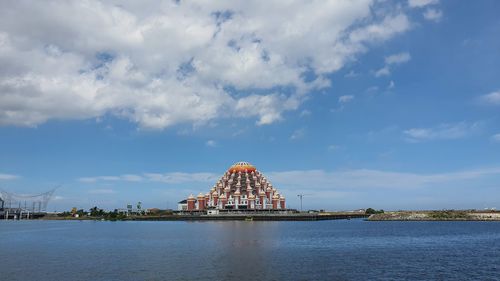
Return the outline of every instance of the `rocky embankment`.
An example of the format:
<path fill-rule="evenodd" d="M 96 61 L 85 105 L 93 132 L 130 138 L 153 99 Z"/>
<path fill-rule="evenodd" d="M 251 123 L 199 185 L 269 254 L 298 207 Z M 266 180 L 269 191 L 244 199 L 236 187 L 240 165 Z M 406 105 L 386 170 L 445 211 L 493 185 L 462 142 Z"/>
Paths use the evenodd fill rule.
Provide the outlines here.
<path fill-rule="evenodd" d="M 442 211 L 407 211 L 387 212 L 380 214 L 375 214 L 371 215 L 368 219 L 370 221 L 500 221 L 500 212 L 493 211 L 489 212 L 477 211 L 467 211 L 447 210 Z"/>

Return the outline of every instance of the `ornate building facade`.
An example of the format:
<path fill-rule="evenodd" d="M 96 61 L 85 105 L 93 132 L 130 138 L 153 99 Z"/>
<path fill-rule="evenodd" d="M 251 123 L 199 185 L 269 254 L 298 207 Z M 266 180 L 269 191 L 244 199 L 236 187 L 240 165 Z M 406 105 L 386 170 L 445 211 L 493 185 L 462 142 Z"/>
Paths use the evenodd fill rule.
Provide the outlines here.
<path fill-rule="evenodd" d="M 257 170 L 254 166 L 247 162 L 238 162 L 231 166 L 224 174 L 206 194 L 200 193 L 197 197 L 190 195 L 187 199 L 185 209 L 189 211 L 213 209 L 221 210 L 223 209 L 246 210 L 267 210 L 286 209 L 285 199 L 263 174 Z"/>

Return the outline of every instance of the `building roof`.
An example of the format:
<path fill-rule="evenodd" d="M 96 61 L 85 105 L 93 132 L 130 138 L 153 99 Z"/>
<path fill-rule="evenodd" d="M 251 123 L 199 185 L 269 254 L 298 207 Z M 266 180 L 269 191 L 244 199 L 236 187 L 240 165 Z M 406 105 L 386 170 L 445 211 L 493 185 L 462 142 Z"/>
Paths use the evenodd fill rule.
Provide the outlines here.
<path fill-rule="evenodd" d="M 253 165 L 247 162 L 238 162 L 234 164 L 227 170 L 234 173 L 235 172 L 250 172 L 248 173 L 255 171 L 256 169 Z"/>

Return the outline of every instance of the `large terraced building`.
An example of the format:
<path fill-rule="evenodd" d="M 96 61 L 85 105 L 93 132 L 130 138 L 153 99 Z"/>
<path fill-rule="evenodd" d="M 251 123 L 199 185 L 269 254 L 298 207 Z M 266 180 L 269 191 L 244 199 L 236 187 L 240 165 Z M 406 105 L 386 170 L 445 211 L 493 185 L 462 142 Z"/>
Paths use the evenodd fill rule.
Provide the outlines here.
<path fill-rule="evenodd" d="M 201 193 L 196 197 L 190 195 L 187 200 L 183 201 L 185 210 L 190 211 L 213 209 L 220 210 L 273 210 L 286 209 L 285 197 L 278 192 L 264 175 L 248 162 L 238 162 L 231 166 L 224 174 L 206 194 Z"/>

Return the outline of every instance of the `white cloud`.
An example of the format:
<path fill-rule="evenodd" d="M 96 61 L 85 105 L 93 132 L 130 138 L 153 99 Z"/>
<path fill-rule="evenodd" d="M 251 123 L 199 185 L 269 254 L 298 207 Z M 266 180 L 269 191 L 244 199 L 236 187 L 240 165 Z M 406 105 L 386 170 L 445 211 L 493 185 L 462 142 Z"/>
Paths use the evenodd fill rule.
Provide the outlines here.
<path fill-rule="evenodd" d="M 93 183 L 109 181 L 134 182 L 155 182 L 172 183 L 201 182 L 209 182 L 217 180 L 217 175 L 210 173 L 193 173 L 173 172 L 168 173 L 144 173 L 140 175 L 136 174 L 130 174 L 115 176 L 106 176 L 84 177 L 78 179 L 78 181 L 86 183 Z"/>
<path fill-rule="evenodd" d="M 496 91 L 485 95 L 482 95 L 480 99 L 485 103 L 493 105 L 500 105 L 500 91 Z"/>
<path fill-rule="evenodd" d="M 385 17 L 383 21 L 375 24 L 371 24 L 367 26 L 353 31 L 349 36 L 350 40 L 357 43 L 371 41 L 381 41 L 386 40 L 394 35 L 405 31 L 409 29 L 410 25 L 407 17 L 403 14 L 399 14 L 395 16 L 389 16 Z"/>
<path fill-rule="evenodd" d="M 465 122 L 458 122 L 460 123 L 448 124 L 442 124 L 438 126 L 430 128 L 414 128 L 403 131 L 403 133 L 406 139 L 411 142 L 417 142 L 435 140 L 441 140 L 458 139 L 462 138 L 467 137 L 475 133 L 482 128 L 480 122 L 471 123 Z"/>
<path fill-rule="evenodd" d="M 360 75 L 352 70 L 351 71 L 344 75 L 344 77 L 349 78 L 353 78 L 358 76 Z"/>
<path fill-rule="evenodd" d="M 0 180 L 14 180 L 19 178 L 19 176 L 10 174 L 1 174 L 0 172 Z"/>
<path fill-rule="evenodd" d="M 162 174 L 156 173 L 148 173 L 144 174 L 148 181 L 168 183 L 178 184 L 179 183 L 196 182 L 200 182 L 213 183 L 221 176 L 211 173 L 192 173 L 174 172 L 166 173 Z"/>
<path fill-rule="evenodd" d="M 391 65 L 404 63 L 409 61 L 411 58 L 410 54 L 408 52 L 404 52 L 402 53 L 394 54 L 389 56 L 385 58 L 385 61 L 386 65 Z"/>
<path fill-rule="evenodd" d="M 295 140 L 303 138 L 305 135 L 305 129 L 298 129 L 294 131 L 290 137 L 291 140 Z"/>
<path fill-rule="evenodd" d="M 300 117 L 307 117 L 311 115 L 312 114 L 311 111 L 307 110 L 303 110 L 300 114 Z"/>
<path fill-rule="evenodd" d="M 314 170 L 299 170 L 275 172 L 265 172 L 266 177 L 277 186 L 283 186 L 296 187 L 328 189 L 335 188 L 416 188 L 426 186 L 426 185 L 475 179 L 490 175 L 500 175 L 500 168 L 492 168 L 476 169 L 445 173 L 426 174 L 410 173 L 364 169 L 342 170 L 336 171 Z M 207 188 L 215 183 L 221 175 L 206 172 L 192 173 L 175 172 L 175 173 L 156 174 L 154 173 L 145 174 L 150 181 L 174 184 L 193 182 L 208 183 Z"/>
<path fill-rule="evenodd" d="M 112 194 L 117 193 L 112 189 L 91 189 L 93 190 L 89 190 L 88 193 L 93 194 L 98 194 L 102 195 L 107 194 Z"/>
<path fill-rule="evenodd" d="M 393 80 L 392 79 L 389 83 L 389 86 L 388 84 L 387 89 L 391 89 L 395 88 L 395 84 Z"/>
<path fill-rule="evenodd" d="M 339 105 L 338 108 L 335 108 L 331 109 L 331 112 L 339 112 L 344 110 L 345 105 L 353 100 L 354 100 L 355 96 L 353 95 L 343 95 L 339 97 L 338 100 Z"/>
<path fill-rule="evenodd" d="M 120 181 L 137 182 L 142 181 L 144 178 L 142 176 L 130 174 L 123 174 L 125 175 L 115 176 L 108 176 L 88 177 L 84 177 L 77 179 L 81 182 L 88 183 L 94 183 L 100 181 Z"/>
<path fill-rule="evenodd" d="M 423 14 L 425 19 L 433 21 L 438 22 L 441 20 L 442 16 L 442 11 L 434 9 L 427 9 Z"/>
<path fill-rule="evenodd" d="M 437 188 L 455 187 L 459 184 L 477 188 L 479 183 L 484 182 L 500 175 L 500 167 L 493 167 L 438 173 L 420 173 L 389 171 L 368 169 L 357 169 L 326 171 L 322 170 L 298 170 L 271 172 L 263 171 L 265 175 L 281 193 L 290 196 L 296 192 L 316 193 L 323 198 L 327 198 L 330 191 L 341 192 L 347 191 L 354 192 L 378 189 L 390 189 L 397 190 L 414 189 L 430 187 Z M 191 190 L 187 191 L 185 187 L 181 188 L 186 194 L 179 194 L 179 190 L 174 191 L 176 196 L 184 196 L 192 192 L 205 192 L 223 175 L 205 172 L 190 173 L 180 172 L 173 173 L 145 173 L 144 177 L 150 182 L 157 182 L 179 186 L 184 183 L 196 184 L 196 186 L 206 186 L 206 190 Z M 96 189 L 91 192 L 103 194 L 114 192 L 107 189 Z M 339 149 L 334 144 L 333 150 Z"/>
<path fill-rule="evenodd" d="M 407 52 L 402 52 L 385 57 L 385 64 L 383 67 L 376 71 L 374 75 L 377 77 L 386 76 L 390 75 L 390 70 L 391 66 L 401 64 L 409 61 L 411 58 L 410 54 Z"/>
<path fill-rule="evenodd" d="M 363 169 L 337 171 L 309 170 L 290 171 L 266 173 L 266 175 L 272 183 L 280 189 L 284 187 L 291 189 L 314 190 L 322 190 L 333 189 L 337 190 L 346 189 L 371 188 L 384 188 L 397 189 L 420 188 L 430 186 L 440 186 L 440 184 L 458 182 L 466 180 L 474 180 L 493 175 L 500 175 L 500 168 L 486 168 L 484 169 L 470 170 L 446 173 L 424 174 L 408 173 Z"/>
<path fill-rule="evenodd" d="M 138 182 L 143 180 L 144 179 L 140 176 L 131 174 L 124 174 L 126 175 L 122 175 L 121 178 L 126 181 L 133 182 Z"/>
<path fill-rule="evenodd" d="M 338 98 L 338 102 L 341 103 L 347 103 L 353 100 L 354 99 L 354 95 L 343 95 Z"/>
<path fill-rule="evenodd" d="M 236 113 L 235 114 L 240 117 L 259 116 L 259 120 L 255 123 L 258 125 L 266 125 L 277 121 L 282 120 L 281 112 L 288 110 L 293 110 L 297 108 L 299 104 L 299 101 L 292 97 L 289 98 L 283 95 L 273 94 L 267 95 L 252 95 L 239 99 L 235 106 Z"/>
<path fill-rule="evenodd" d="M 330 82 L 326 77 L 368 50 L 371 43 L 385 41 L 410 29 L 410 23 L 403 10 L 368 0 L 344 1 L 267 1 L 265 5 L 252 1 L 152 2 L 121 2 L 88 0 L 71 2 L 51 1 L 26 3 L 19 1 L 2 1 L 0 5 L 0 125 L 34 126 L 55 119 L 86 119 L 112 115 L 135 122 L 142 128 L 161 129 L 180 123 L 204 124 L 216 118 L 256 118 L 258 126 L 282 120 L 284 112 L 297 109 L 310 91 L 329 86 Z M 312 71 L 316 79 L 306 80 L 304 74 Z"/>
<path fill-rule="evenodd" d="M 418 7 L 424 7 L 430 5 L 438 4 L 439 2 L 439 0 L 409 0 L 408 2 L 409 6 L 413 8 Z"/>
<path fill-rule="evenodd" d="M 496 134 L 491 137 L 492 140 L 496 142 L 500 142 L 500 133 Z"/>
<path fill-rule="evenodd" d="M 381 68 L 375 72 L 375 76 L 377 77 L 386 76 L 390 75 L 390 71 L 388 66 L 385 66 Z"/>
<path fill-rule="evenodd" d="M 213 140 L 209 140 L 206 142 L 206 146 L 210 147 L 214 147 L 216 146 L 216 142 Z"/>

